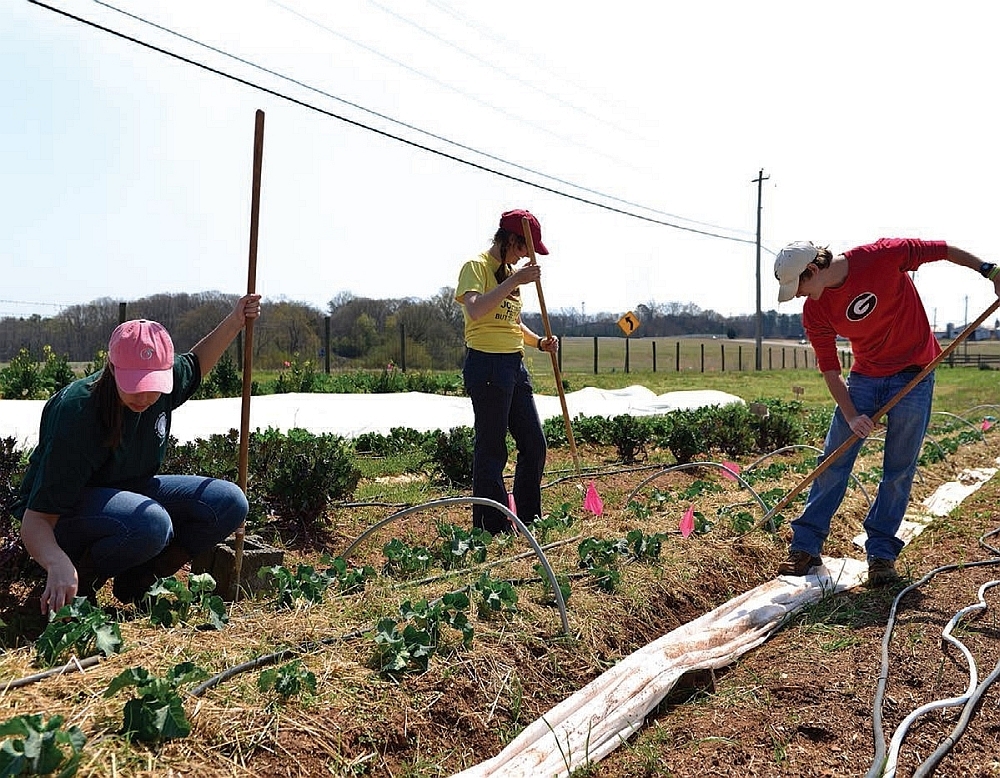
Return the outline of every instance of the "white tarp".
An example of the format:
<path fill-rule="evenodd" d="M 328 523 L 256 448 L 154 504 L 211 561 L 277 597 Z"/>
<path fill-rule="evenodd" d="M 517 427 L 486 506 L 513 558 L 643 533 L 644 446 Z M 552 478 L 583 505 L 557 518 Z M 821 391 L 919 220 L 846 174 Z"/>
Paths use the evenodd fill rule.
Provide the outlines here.
<path fill-rule="evenodd" d="M 800 577 L 781 577 L 761 585 L 661 637 L 633 653 L 529 725 L 497 755 L 456 775 L 452 778 L 522 778 L 526 776 L 569 776 L 571 771 L 602 759 L 640 728 L 648 715 L 687 671 L 726 667 L 742 654 L 764 642 L 791 613 L 836 591 L 858 587 L 868 574 L 866 564 L 856 559 L 824 558 L 824 565 L 811 575 Z"/>
<path fill-rule="evenodd" d="M 283 432 L 293 428 L 303 428 L 315 434 L 331 433 L 350 438 L 368 432 L 387 434 L 396 427 L 427 431 L 474 425 L 471 401 L 465 396 L 447 396 L 412 392 L 384 394 L 289 394 L 254 396 L 250 402 L 250 430 L 275 428 Z M 621 390 L 584 389 L 565 394 L 567 409 L 571 419 L 579 415 L 612 417 L 624 414 L 643 416 L 666 413 L 674 410 L 745 402 L 737 396 L 714 390 L 689 390 L 657 395 L 645 387 L 635 385 Z M 242 397 L 189 401 L 174 413 L 171 434 L 182 443 L 240 428 Z M 25 450 L 37 443 L 39 417 L 45 401 L 0 400 L 0 437 L 14 437 Z M 536 405 L 542 419 L 562 416 L 560 397 L 536 394 Z"/>

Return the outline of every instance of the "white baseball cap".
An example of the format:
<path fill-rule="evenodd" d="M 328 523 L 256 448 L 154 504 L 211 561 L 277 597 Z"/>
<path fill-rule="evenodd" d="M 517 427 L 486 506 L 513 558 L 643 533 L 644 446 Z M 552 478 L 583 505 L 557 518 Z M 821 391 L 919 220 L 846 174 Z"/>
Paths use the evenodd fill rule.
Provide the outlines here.
<path fill-rule="evenodd" d="M 779 282 L 778 303 L 789 301 L 794 298 L 798 290 L 801 275 L 808 265 L 817 258 L 819 251 L 815 245 L 807 241 L 797 241 L 787 245 L 776 256 L 774 266 L 774 275 Z"/>

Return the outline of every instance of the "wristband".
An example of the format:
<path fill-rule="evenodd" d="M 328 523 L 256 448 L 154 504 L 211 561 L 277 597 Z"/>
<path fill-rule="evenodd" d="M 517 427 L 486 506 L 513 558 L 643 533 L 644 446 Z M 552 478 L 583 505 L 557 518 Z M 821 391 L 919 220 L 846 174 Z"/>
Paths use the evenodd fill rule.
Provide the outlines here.
<path fill-rule="evenodd" d="M 980 265 L 979 270 L 980 274 L 985 278 L 992 280 L 996 273 L 997 265 L 993 263 L 984 262 Z"/>
<path fill-rule="evenodd" d="M 988 272 L 987 279 L 993 281 L 997 276 L 1000 272 L 1000 266 L 994 265 L 992 269 Z"/>
<path fill-rule="evenodd" d="M 542 347 L 542 338 L 538 338 L 537 342 L 536 347 L 539 351 L 545 351 Z"/>

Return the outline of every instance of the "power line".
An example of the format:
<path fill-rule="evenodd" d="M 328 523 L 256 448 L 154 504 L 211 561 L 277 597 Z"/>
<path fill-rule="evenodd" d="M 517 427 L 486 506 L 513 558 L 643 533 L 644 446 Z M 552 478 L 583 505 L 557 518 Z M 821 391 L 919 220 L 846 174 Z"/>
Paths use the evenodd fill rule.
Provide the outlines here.
<path fill-rule="evenodd" d="M 601 116 L 571 103 L 561 97 L 515 75 L 489 61 L 428 29 L 417 22 L 383 5 L 376 0 L 368 0 L 369 4 L 373 5 L 387 14 L 415 28 L 429 37 L 459 52 L 463 55 L 512 80 L 537 92 L 547 98 L 588 118 L 620 131 L 632 133 Z"/>
<path fill-rule="evenodd" d="M 553 71 L 547 63 L 536 55 L 534 51 L 521 45 L 517 39 L 507 39 L 491 30 L 483 27 L 474 20 L 470 19 L 441 0 L 426 0 L 429 4 L 452 17 L 467 27 L 507 49 L 516 50 L 519 55 L 532 61 L 536 66 L 581 91 L 586 93 L 596 100 L 606 101 L 606 99 L 596 95 L 588 88 Z M 618 107 L 625 107 L 622 102 L 617 102 Z"/>
<path fill-rule="evenodd" d="M 690 227 L 635 213 L 563 191 L 501 171 L 368 125 L 254 82 L 192 59 L 52 6 L 38 0 L 28 0 L 28 2 L 85 25 L 148 49 L 288 102 L 359 128 L 467 166 L 527 186 L 610 212 L 647 222 L 691 233 L 740 243 L 753 244 L 754 240 L 729 236 L 706 230 Z"/>
<path fill-rule="evenodd" d="M 427 74 L 372 47 L 353 39 L 348 36 L 277 0 L 269 0 L 270 3 L 336 37 L 346 41 L 411 73 L 415 74 L 482 106 L 500 114 L 507 118 L 514 118 L 519 122 L 559 140 L 580 147 L 625 167 L 635 168 L 603 151 L 558 134 L 548 127 L 536 123 L 515 113 L 508 108 L 501 108 L 475 95 Z"/>
<path fill-rule="evenodd" d="M 0 304 L 25 305 L 54 307 L 59 308 L 65 307 L 64 304 L 56 303 L 32 301 L 12 300 L 0 299 Z"/>
<path fill-rule="evenodd" d="M 102 6 L 129 18 L 257 70 L 381 119 L 450 145 L 525 172 L 616 202 L 673 219 L 679 219 L 689 223 L 717 230 L 750 234 L 746 231 L 699 221 L 661 210 L 599 191 L 519 164 L 437 134 L 371 109 L 313 86 L 293 77 L 278 72 L 249 60 L 216 47 L 100 0 L 92 0 L 96 4 Z"/>

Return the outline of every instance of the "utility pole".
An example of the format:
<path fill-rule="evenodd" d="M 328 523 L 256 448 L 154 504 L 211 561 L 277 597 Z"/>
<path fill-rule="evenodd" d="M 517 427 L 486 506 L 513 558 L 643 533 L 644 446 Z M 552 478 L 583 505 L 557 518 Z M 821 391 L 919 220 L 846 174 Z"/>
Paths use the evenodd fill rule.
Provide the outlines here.
<path fill-rule="evenodd" d="M 756 341 L 755 369 L 759 372 L 762 368 L 762 335 L 763 329 L 761 303 L 761 224 L 762 202 L 762 183 L 770 177 L 764 176 L 763 169 L 760 169 L 758 177 L 752 181 L 758 185 L 758 195 L 756 241 L 756 318 L 755 325 Z"/>

